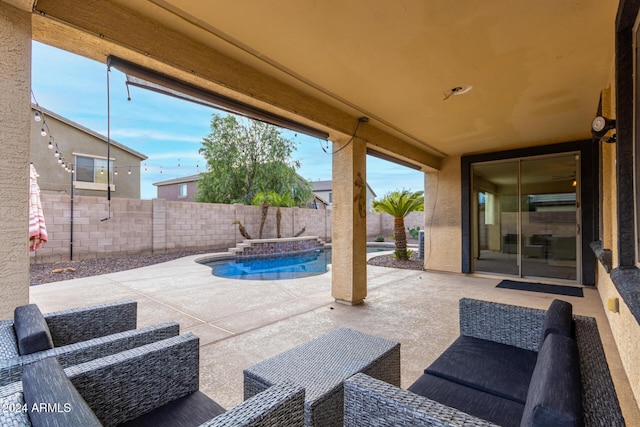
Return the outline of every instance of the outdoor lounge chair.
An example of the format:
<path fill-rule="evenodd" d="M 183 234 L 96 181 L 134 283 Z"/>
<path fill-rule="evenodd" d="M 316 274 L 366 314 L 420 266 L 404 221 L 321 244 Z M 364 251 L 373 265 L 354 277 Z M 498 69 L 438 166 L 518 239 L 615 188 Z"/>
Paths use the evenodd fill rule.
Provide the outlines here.
<path fill-rule="evenodd" d="M 534 426 L 598 426 L 621 427 L 625 425 L 594 317 L 572 316 L 570 304 L 555 300 L 548 311 L 464 298 L 460 302 L 460 336 L 425 372 L 407 391 L 359 373 L 345 381 L 345 427 L 353 427 L 365 425 L 388 426 L 448 426 L 452 425 L 479 426 L 501 425 Z M 522 391 L 524 402 L 518 402 L 517 390 Z M 530 377 L 515 374 L 529 370 Z"/>
<path fill-rule="evenodd" d="M 20 380 L 23 366 L 48 357 L 56 357 L 63 367 L 74 365 L 174 336 L 179 335 L 179 325 L 174 321 L 137 329 L 137 303 L 133 301 L 125 301 L 50 313 L 43 316 L 36 305 L 32 304 L 16 308 L 14 320 L 0 321 L 0 386 Z"/>
<path fill-rule="evenodd" d="M 56 359 L 47 359 L 33 364 L 26 368 L 22 376 L 22 381 L 0 388 L 0 405 L 10 410 L 0 412 L 0 425 L 40 426 L 44 425 L 87 426 L 199 426 L 303 426 L 304 389 L 285 383 L 277 384 L 226 412 L 219 405 L 199 391 L 199 339 L 192 332 L 62 370 Z M 38 407 L 44 403 L 49 405 L 49 411 L 40 411 Z"/>

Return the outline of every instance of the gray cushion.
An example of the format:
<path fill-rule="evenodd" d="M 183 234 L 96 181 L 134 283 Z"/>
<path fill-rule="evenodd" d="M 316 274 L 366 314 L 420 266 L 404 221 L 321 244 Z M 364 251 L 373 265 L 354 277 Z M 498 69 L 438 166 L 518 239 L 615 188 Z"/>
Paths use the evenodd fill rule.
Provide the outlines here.
<path fill-rule="evenodd" d="M 8 322 L 0 325 L 0 360 L 9 359 L 20 356 L 19 355 L 17 344 L 17 339 L 15 333 L 14 328 L 12 323 Z"/>
<path fill-rule="evenodd" d="M 565 426 L 580 427 L 584 425 L 583 416 L 581 379 L 579 367 L 580 366 L 576 342 L 571 338 L 556 334 L 549 334 L 546 339 L 539 353 L 538 360 L 531 381 L 521 424 L 524 427 L 534 427 Z"/>
<path fill-rule="evenodd" d="M 546 337 L 551 333 L 558 334 L 569 337 L 573 337 L 573 324 L 572 305 L 568 302 L 556 299 L 551 304 L 547 311 L 543 325 L 541 339 L 539 348 L 541 348 Z"/>
<path fill-rule="evenodd" d="M 445 405 L 504 427 L 516 427 L 520 425 L 525 404 L 520 403 L 465 386 L 428 374 L 423 374 L 415 383 L 408 388 L 409 391 L 436 401 Z"/>
<path fill-rule="evenodd" d="M 46 321 L 39 308 L 34 304 L 17 307 L 14 311 L 14 328 L 17 340 L 20 355 L 25 355 L 54 348 L 53 347 L 53 341 Z"/>
<path fill-rule="evenodd" d="M 60 364 L 55 358 L 51 357 L 25 366 L 22 376 L 24 399 L 28 409 L 31 422 L 34 427 L 47 426 L 81 426 L 86 427 L 101 426 L 101 423 L 68 378 Z"/>
<path fill-rule="evenodd" d="M 536 364 L 537 356 L 536 352 L 486 340 L 465 336 L 461 336 L 423 372 L 472 388 L 524 404 L 529 386 L 530 379 Z"/>
<path fill-rule="evenodd" d="M 196 427 L 208 421 L 225 412 L 224 408 L 208 397 L 199 390 L 182 398 L 175 400 L 156 409 L 133 420 L 123 423 L 118 427 Z"/>

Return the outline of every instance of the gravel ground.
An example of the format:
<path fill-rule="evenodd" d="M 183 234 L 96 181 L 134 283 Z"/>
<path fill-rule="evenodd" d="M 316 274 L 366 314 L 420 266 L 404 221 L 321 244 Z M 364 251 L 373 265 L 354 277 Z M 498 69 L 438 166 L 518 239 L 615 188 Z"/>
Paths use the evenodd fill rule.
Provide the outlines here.
<path fill-rule="evenodd" d="M 34 285 L 111 273 L 137 268 L 168 261 L 186 256 L 205 253 L 209 253 L 213 251 L 189 251 L 172 253 L 139 255 L 133 255 L 125 257 L 117 257 L 48 263 L 30 264 L 30 283 Z M 401 261 L 389 255 L 378 256 L 370 259 L 367 264 L 378 266 L 404 269 L 423 270 L 423 262 L 417 258 L 417 253 L 413 253 L 408 261 Z M 64 271 L 54 273 L 53 271 L 61 269 Z"/>
<path fill-rule="evenodd" d="M 378 266 L 393 268 L 405 269 L 418 270 L 424 270 L 423 264 L 423 260 L 419 259 L 417 252 L 413 252 L 408 261 L 404 261 L 396 259 L 391 255 L 383 255 L 372 258 L 368 260 L 368 264 Z"/>
<path fill-rule="evenodd" d="M 117 257 L 48 263 L 30 264 L 30 283 L 33 285 L 111 273 L 137 268 L 168 261 L 186 256 L 214 252 L 216 251 L 186 251 L 181 252 L 157 254 L 139 255 L 132 255 L 124 257 Z M 63 272 L 54 273 L 53 270 L 63 269 Z"/>

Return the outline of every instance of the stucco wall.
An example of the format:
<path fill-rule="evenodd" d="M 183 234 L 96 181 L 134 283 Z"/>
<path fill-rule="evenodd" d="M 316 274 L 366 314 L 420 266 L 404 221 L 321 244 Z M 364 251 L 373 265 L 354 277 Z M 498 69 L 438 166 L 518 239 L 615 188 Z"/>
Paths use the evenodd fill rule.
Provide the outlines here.
<path fill-rule="evenodd" d="M 253 238 L 258 238 L 261 215 L 261 208 L 257 206 L 233 205 L 169 201 L 163 199 L 143 200 L 114 198 L 111 202 L 111 215 L 109 220 L 100 221 L 108 215 L 108 205 L 105 197 L 74 196 L 73 258 L 77 259 L 124 255 L 128 254 L 188 250 L 212 250 L 232 247 L 243 239 L 233 221 L 239 219 Z M 61 194 L 41 194 L 49 240 L 36 254 L 32 254 L 31 262 L 44 262 L 68 260 L 70 255 L 71 221 L 71 207 L 69 195 Z M 332 211 L 300 208 L 282 208 L 281 237 L 291 237 L 303 229 L 305 236 L 317 236 L 326 241 L 331 239 Z M 387 214 L 370 212 L 366 215 L 371 224 L 368 229 L 373 237 L 382 234 L 386 235 L 390 228 L 383 231 L 380 227 L 392 227 L 393 219 Z M 262 238 L 276 238 L 276 208 L 269 207 Z M 423 228 L 422 212 L 410 214 L 406 225 L 417 224 Z"/>
<path fill-rule="evenodd" d="M 640 325 L 632 314 L 617 290 L 609 275 L 598 262 L 597 279 L 596 284 L 604 306 L 608 321 L 636 402 L 640 402 L 640 364 L 638 355 L 640 354 Z M 604 248 L 612 251 L 613 267 L 618 266 L 618 234 L 616 168 L 616 144 L 601 143 L 601 189 L 600 193 L 602 218 L 600 236 Z M 611 89 L 604 89 L 603 94 L 602 112 L 607 117 L 615 117 L 615 91 Z M 607 310 L 607 301 L 613 298 L 619 300 L 619 314 Z M 613 73 L 610 83 L 613 87 Z"/>
<path fill-rule="evenodd" d="M 461 174 L 460 157 L 448 157 L 442 160 L 441 169 L 437 172 L 425 173 L 425 257 L 424 264 L 426 269 L 431 270 L 461 273 L 462 236 L 461 231 Z"/>
<path fill-rule="evenodd" d="M 29 138 L 31 67 L 31 14 L 0 2 L 0 145 L 2 149 L 0 165 L 0 233 L 2 240 L 0 247 L 0 286 L 2 298 L 0 305 L 0 319 L 12 317 L 14 307 L 28 302 L 29 283 L 28 228 L 29 158 Z"/>
<path fill-rule="evenodd" d="M 598 290 L 601 297 L 613 336 L 623 365 L 637 403 L 640 402 L 640 365 L 637 361 L 640 354 L 640 326 L 631 312 L 620 296 L 609 276 L 604 269 L 601 264 L 598 264 Z M 617 313 L 607 310 L 607 305 L 608 299 L 619 299 L 619 312 Z"/>

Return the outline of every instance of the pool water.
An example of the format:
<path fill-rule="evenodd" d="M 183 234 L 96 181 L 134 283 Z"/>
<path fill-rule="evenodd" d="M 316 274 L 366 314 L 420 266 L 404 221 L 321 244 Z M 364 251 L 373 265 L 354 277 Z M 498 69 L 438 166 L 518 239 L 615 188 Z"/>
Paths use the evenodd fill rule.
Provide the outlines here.
<path fill-rule="evenodd" d="M 315 251 L 298 254 L 291 254 L 284 256 L 277 256 L 265 258 L 213 260 L 201 263 L 212 268 L 213 276 L 245 280 L 275 280 L 301 278 L 327 273 L 327 264 L 331 264 L 331 249 L 321 249 Z M 368 248 L 366 252 L 374 252 L 389 249 L 377 248 Z"/>
<path fill-rule="evenodd" d="M 331 263 L 331 250 L 319 250 L 316 251 L 277 257 L 246 259 L 235 259 L 212 261 L 204 263 L 212 268 L 212 273 L 214 276 L 246 280 L 274 280 L 289 279 L 313 276 L 327 272 L 327 264 Z"/>

